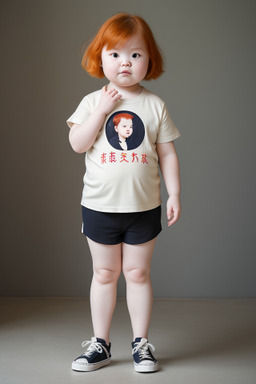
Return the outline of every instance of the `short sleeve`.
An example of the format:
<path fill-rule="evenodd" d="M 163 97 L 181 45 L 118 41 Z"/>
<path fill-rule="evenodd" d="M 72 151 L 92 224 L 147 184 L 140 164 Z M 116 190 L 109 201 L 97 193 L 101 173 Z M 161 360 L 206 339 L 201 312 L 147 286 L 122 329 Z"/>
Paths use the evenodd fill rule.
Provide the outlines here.
<path fill-rule="evenodd" d="M 84 97 L 73 114 L 68 118 L 66 122 L 70 129 L 73 125 L 74 124 L 82 124 L 84 120 L 85 120 L 89 117 L 91 113 L 89 104 L 87 98 L 88 97 Z"/>
<path fill-rule="evenodd" d="M 171 117 L 166 107 L 165 102 L 163 105 L 162 115 L 159 129 L 156 142 L 159 143 L 163 143 L 172 141 L 180 137 L 180 134 Z"/>

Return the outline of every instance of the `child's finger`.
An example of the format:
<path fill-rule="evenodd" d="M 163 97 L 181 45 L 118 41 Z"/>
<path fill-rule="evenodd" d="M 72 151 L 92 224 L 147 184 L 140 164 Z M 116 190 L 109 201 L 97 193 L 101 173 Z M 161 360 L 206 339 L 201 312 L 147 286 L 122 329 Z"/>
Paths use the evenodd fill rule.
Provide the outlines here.
<path fill-rule="evenodd" d="M 117 93 L 114 98 L 114 101 L 116 101 L 122 98 L 122 95 L 118 93 Z"/>
<path fill-rule="evenodd" d="M 119 100 L 120 98 L 121 100 L 122 95 L 115 89 L 110 89 L 112 90 L 108 91 L 109 96 L 115 101 Z"/>
<path fill-rule="evenodd" d="M 168 224 L 169 226 L 169 223 L 173 220 L 174 216 L 174 212 L 172 210 L 171 212 L 167 212 L 167 216 Z"/>
<path fill-rule="evenodd" d="M 167 217 L 168 221 L 168 226 L 170 226 L 174 224 L 177 220 L 178 218 L 178 214 L 173 211 L 170 213 L 172 214 Z"/>
<path fill-rule="evenodd" d="M 114 89 L 112 89 L 108 91 L 109 95 L 114 96 L 119 93 L 118 92 L 117 90 L 113 88 Z"/>

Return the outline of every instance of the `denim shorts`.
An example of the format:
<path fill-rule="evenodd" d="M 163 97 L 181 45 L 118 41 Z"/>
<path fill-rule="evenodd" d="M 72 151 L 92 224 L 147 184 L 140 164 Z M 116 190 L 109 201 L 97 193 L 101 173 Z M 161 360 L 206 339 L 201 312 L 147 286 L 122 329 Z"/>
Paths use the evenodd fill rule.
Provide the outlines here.
<path fill-rule="evenodd" d="M 96 211 L 82 206 L 82 216 L 83 218 L 82 233 L 92 240 L 101 244 L 112 245 L 118 244 L 123 242 L 129 244 L 139 244 L 147 242 L 156 237 L 162 231 L 161 220 L 161 206 L 147 211 L 130 213 L 109 213 Z"/>

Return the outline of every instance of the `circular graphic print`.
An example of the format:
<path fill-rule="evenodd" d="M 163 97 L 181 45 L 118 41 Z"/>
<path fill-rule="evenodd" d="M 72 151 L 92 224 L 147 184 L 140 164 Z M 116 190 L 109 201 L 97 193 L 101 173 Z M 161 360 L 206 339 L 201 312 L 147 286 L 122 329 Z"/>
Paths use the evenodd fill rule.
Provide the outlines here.
<path fill-rule="evenodd" d="M 144 125 L 142 121 L 139 116 L 132 112 L 126 110 L 122 110 L 114 113 L 110 116 L 106 124 L 105 130 L 108 141 L 113 148 L 124 151 L 132 150 L 140 146 L 144 138 L 145 134 L 145 130 Z"/>

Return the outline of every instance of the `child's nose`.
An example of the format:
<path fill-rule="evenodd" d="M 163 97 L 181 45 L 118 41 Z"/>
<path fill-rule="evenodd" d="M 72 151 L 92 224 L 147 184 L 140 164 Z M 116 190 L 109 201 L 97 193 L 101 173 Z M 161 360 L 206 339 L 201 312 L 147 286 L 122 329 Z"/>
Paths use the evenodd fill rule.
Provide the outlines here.
<path fill-rule="evenodd" d="M 131 62 L 129 60 L 125 59 L 123 59 L 122 64 L 123 67 L 131 66 Z"/>

